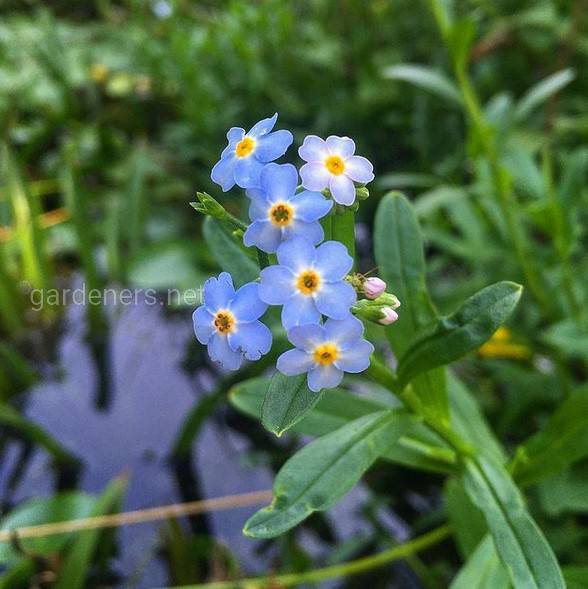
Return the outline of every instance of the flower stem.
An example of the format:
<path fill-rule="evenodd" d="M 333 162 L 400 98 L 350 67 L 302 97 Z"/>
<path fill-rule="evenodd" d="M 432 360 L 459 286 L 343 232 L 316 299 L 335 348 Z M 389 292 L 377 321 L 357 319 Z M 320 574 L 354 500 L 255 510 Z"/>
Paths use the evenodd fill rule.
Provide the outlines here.
<path fill-rule="evenodd" d="M 241 587 L 249 589 L 261 588 L 270 586 L 285 587 L 297 586 L 306 583 L 316 583 L 336 578 L 347 577 L 377 568 L 398 560 L 409 557 L 429 547 L 439 543 L 446 539 L 450 533 L 449 526 L 443 525 L 409 542 L 393 547 L 378 554 L 362 558 L 349 562 L 312 570 L 307 572 L 278 575 L 269 575 L 253 578 L 185 586 L 179 587 L 175 589 L 236 589 Z"/>

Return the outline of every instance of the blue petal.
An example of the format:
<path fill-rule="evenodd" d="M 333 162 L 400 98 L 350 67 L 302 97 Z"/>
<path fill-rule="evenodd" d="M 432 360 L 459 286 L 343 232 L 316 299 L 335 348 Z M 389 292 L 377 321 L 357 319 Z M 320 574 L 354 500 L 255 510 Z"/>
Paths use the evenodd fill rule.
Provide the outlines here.
<path fill-rule="evenodd" d="M 345 159 L 351 156 L 355 153 L 355 143 L 351 138 L 347 137 L 329 136 L 326 140 L 326 144 L 328 149 L 330 153 L 334 155 L 338 155 Z"/>
<path fill-rule="evenodd" d="M 288 376 L 293 376 L 301 374 L 308 371 L 313 367 L 314 363 L 312 355 L 297 349 L 291 349 L 281 354 L 277 360 L 277 369 L 282 373 Z"/>
<path fill-rule="evenodd" d="M 215 331 L 213 323 L 214 316 L 207 310 L 205 306 L 199 306 L 194 312 L 192 316 L 193 322 L 193 326 L 196 337 L 201 344 L 207 345 L 212 335 Z"/>
<path fill-rule="evenodd" d="M 298 294 L 290 297 L 284 304 L 281 315 L 282 323 L 285 329 L 288 330 L 295 326 L 314 323 L 318 323 L 320 319 L 320 314 L 312 297 Z"/>
<path fill-rule="evenodd" d="M 330 318 L 342 320 L 348 318 L 350 314 L 350 308 L 356 301 L 356 293 L 353 287 L 348 283 L 343 281 L 335 283 L 324 283 L 321 287 L 319 291 L 315 296 L 316 306 L 320 312 Z"/>
<path fill-rule="evenodd" d="M 267 220 L 269 215 L 268 210 L 269 212 L 270 205 L 264 195 L 261 191 L 253 191 L 249 190 L 250 196 L 249 216 L 251 221 L 262 220 Z"/>
<path fill-rule="evenodd" d="M 282 232 L 280 228 L 275 226 L 268 220 L 256 220 L 247 229 L 243 237 L 243 243 L 248 247 L 254 245 L 266 253 L 275 253 L 282 240 Z"/>
<path fill-rule="evenodd" d="M 369 160 L 361 156 L 354 156 L 345 161 L 345 172 L 353 181 L 365 184 L 369 183 L 374 179 L 373 166 Z"/>
<path fill-rule="evenodd" d="M 336 241 L 327 241 L 320 245 L 316 251 L 316 266 L 320 271 L 326 281 L 335 281 L 340 280 L 348 274 L 353 265 L 353 258 L 348 254 L 347 249 L 344 245 Z"/>
<path fill-rule="evenodd" d="M 345 173 L 340 175 L 331 175 L 329 182 L 329 188 L 333 198 L 337 203 L 348 206 L 354 203 L 356 195 L 355 187 L 352 180 Z"/>
<path fill-rule="evenodd" d="M 231 275 L 223 271 L 218 278 L 212 277 L 205 282 L 203 292 L 204 305 L 213 313 L 220 309 L 226 309 L 235 293 Z"/>
<path fill-rule="evenodd" d="M 330 319 L 325 322 L 324 327 L 327 339 L 336 343 L 340 349 L 345 349 L 355 344 L 362 337 L 364 330 L 363 323 L 354 316 L 350 316 L 343 320 L 338 320 Z"/>
<path fill-rule="evenodd" d="M 300 221 L 294 220 L 288 227 L 284 229 L 284 239 L 291 239 L 297 237 L 302 237 L 309 241 L 313 244 L 316 245 L 322 242 L 324 238 L 324 231 L 319 222 L 307 223 Z"/>
<path fill-rule="evenodd" d="M 338 358 L 335 360 L 334 365 L 341 370 L 352 373 L 358 373 L 367 369 L 370 364 L 370 357 L 374 350 L 374 346 L 369 342 L 363 339 L 361 339 L 352 346 L 345 350 L 340 351 Z"/>
<path fill-rule="evenodd" d="M 295 291 L 295 278 L 291 271 L 287 268 L 282 266 L 275 265 L 264 268 L 261 272 L 260 277 L 259 297 L 265 302 L 271 305 L 279 305 L 284 304 Z"/>
<path fill-rule="evenodd" d="M 296 347 L 309 352 L 314 350 L 315 347 L 326 340 L 326 334 L 323 326 L 316 324 L 306 324 L 296 326 L 287 331 L 287 335 L 290 342 Z"/>
<path fill-rule="evenodd" d="M 227 336 L 215 334 L 212 337 L 208 346 L 208 352 L 210 357 L 213 361 L 221 364 L 225 368 L 229 370 L 236 370 L 241 366 L 242 360 L 242 354 L 231 349 L 229 345 Z"/>
<path fill-rule="evenodd" d="M 226 136 L 229 144 L 235 144 L 240 141 L 244 137 L 245 133 L 245 129 L 238 127 L 233 127 L 227 132 Z"/>
<path fill-rule="evenodd" d="M 234 186 L 235 182 L 234 174 L 235 170 L 236 159 L 234 155 L 223 155 L 219 161 L 214 166 L 211 173 L 211 179 L 216 183 L 221 186 L 222 190 L 226 192 Z"/>
<path fill-rule="evenodd" d="M 264 165 L 256 159 L 252 154 L 243 158 L 236 158 L 234 168 L 234 178 L 237 185 L 246 189 L 259 187 L 260 175 L 263 169 Z"/>
<path fill-rule="evenodd" d="M 270 118 L 262 119 L 252 127 L 248 134 L 248 135 L 252 137 L 257 138 L 270 132 L 274 127 L 278 117 L 278 113 L 276 113 Z"/>
<path fill-rule="evenodd" d="M 329 183 L 332 176 L 324 164 L 325 163 L 307 163 L 302 166 L 300 170 L 300 175 L 304 188 L 313 191 L 320 191 L 329 187 Z"/>
<path fill-rule="evenodd" d="M 321 166 L 324 161 L 329 155 L 329 151 L 324 140 L 314 135 L 310 135 L 305 137 L 303 144 L 298 151 L 300 158 L 307 162 L 321 162 Z"/>
<path fill-rule="evenodd" d="M 333 201 L 327 199 L 319 192 L 312 192 L 306 190 L 292 197 L 291 204 L 295 206 L 296 218 L 306 222 L 311 222 L 316 221 L 322 218 L 330 211 L 333 205 Z"/>
<path fill-rule="evenodd" d="M 312 243 L 301 237 L 297 237 L 284 242 L 280 245 L 277 251 L 277 257 L 280 264 L 290 268 L 295 272 L 313 265 L 315 258 L 315 249 Z"/>
<path fill-rule="evenodd" d="M 259 296 L 259 283 L 248 283 L 237 290 L 230 304 L 230 309 L 240 325 L 241 322 L 250 322 L 258 319 L 264 314 L 267 309 L 267 304 L 262 301 Z"/>
<path fill-rule="evenodd" d="M 242 352 L 248 360 L 258 360 L 270 351 L 272 340 L 272 334 L 268 327 L 260 321 L 252 321 L 254 322 L 238 324 L 236 331 L 232 333 L 228 336 L 229 344 L 233 350 Z"/>
<path fill-rule="evenodd" d="M 279 130 L 259 138 L 255 151 L 255 155 L 261 162 L 270 162 L 282 156 L 293 142 L 293 136 L 291 132 L 286 130 Z"/>
<path fill-rule="evenodd" d="M 308 386 L 312 391 L 317 392 L 325 388 L 333 388 L 339 385 L 343 379 L 344 373 L 333 365 L 325 366 L 318 365 L 310 371 L 307 378 Z"/>
<path fill-rule="evenodd" d="M 255 198 L 259 198 L 263 200 L 267 200 L 266 197 L 265 193 L 258 187 L 255 188 L 247 189 L 245 193 L 247 197 L 251 199 Z"/>
<path fill-rule="evenodd" d="M 281 164 L 270 163 L 265 166 L 260 177 L 260 185 L 266 196 L 267 200 L 271 203 L 284 200 L 288 200 L 294 195 L 298 182 L 298 174 L 295 167 L 291 164 Z"/>

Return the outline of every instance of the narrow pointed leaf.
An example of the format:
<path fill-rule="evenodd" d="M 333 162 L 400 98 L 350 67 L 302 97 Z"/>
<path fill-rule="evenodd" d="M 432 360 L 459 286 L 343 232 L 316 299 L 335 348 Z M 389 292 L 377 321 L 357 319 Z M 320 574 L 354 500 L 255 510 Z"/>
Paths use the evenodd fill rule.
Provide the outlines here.
<path fill-rule="evenodd" d="M 365 471 L 392 445 L 404 431 L 407 415 L 400 411 L 383 411 L 362 417 L 307 445 L 286 462 L 276 477 L 274 484 L 274 498 L 271 505 L 259 511 L 247 521 L 244 530 L 245 535 L 257 538 L 270 538 L 280 535 L 295 526 L 315 511 L 322 511 L 330 508 L 357 483 Z"/>
<path fill-rule="evenodd" d="M 487 457 L 481 456 L 474 459 L 469 459 L 465 461 L 464 483 L 465 489 L 473 503 L 483 512 L 501 560 L 508 571 L 515 589 L 566 589 L 562 574 L 554 554 L 543 534 L 528 512 L 521 494 L 504 468 Z"/>
<path fill-rule="evenodd" d="M 542 80 L 528 90 L 528 91 L 521 99 L 516 110 L 516 115 L 519 120 L 523 119 L 531 113 L 536 108 L 575 79 L 575 72 L 571 69 L 564 69 L 553 74 Z"/>
<path fill-rule="evenodd" d="M 449 316 L 441 318 L 432 332 L 414 343 L 401 359 L 398 371 L 398 376 L 401 386 L 405 386 L 416 376 L 439 366 L 449 364 L 481 346 L 512 313 L 522 293 L 522 287 L 515 283 L 503 281 L 483 289 L 465 301 L 461 308 Z"/>

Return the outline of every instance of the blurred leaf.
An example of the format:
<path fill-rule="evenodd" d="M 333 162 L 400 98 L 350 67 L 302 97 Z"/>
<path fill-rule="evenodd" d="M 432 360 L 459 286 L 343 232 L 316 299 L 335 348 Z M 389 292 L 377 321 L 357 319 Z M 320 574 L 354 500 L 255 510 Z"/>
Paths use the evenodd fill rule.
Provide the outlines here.
<path fill-rule="evenodd" d="M 442 74 L 428 67 L 418 65 L 403 64 L 386 68 L 383 73 L 385 77 L 389 79 L 406 81 L 420 88 L 431 92 L 451 103 L 461 105 L 462 99 L 459 91 L 455 85 L 446 77 Z"/>
<path fill-rule="evenodd" d="M 380 176 L 377 180 L 380 186 L 388 189 L 413 188 L 429 188 L 438 184 L 440 180 L 436 177 L 431 175 L 419 173 L 390 173 Z"/>
<path fill-rule="evenodd" d="M 17 562 L 8 570 L 2 573 L 0 577 L 0 589 L 23 589 L 31 586 L 31 579 L 36 572 L 37 567 L 33 559 L 27 559 L 23 558 Z"/>
<path fill-rule="evenodd" d="M 452 478 L 447 481 L 444 494 L 445 500 L 445 504 L 448 520 L 455 536 L 455 540 L 461 556 L 464 560 L 472 555 L 488 531 L 484 516 L 481 512 L 471 501 L 465 491 L 462 482 L 457 479 Z"/>
<path fill-rule="evenodd" d="M 58 461 L 63 464 L 67 463 L 74 464 L 78 461 L 61 443 L 54 438 L 39 426 L 23 417 L 11 406 L 6 403 L 0 403 L 0 426 L 7 426 L 13 429 L 25 439 L 35 443 L 42 447 Z"/>
<path fill-rule="evenodd" d="M 588 455 L 588 387 L 584 387 L 571 394 L 569 398 L 561 405 L 542 429 L 523 444 L 517 449 L 511 470 L 514 478 L 520 485 L 527 485 L 535 483 L 566 468 L 571 464 Z"/>
<path fill-rule="evenodd" d="M 567 589 L 588 589 L 588 566 L 577 566 L 571 565 L 563 568 L 564 578 L 567 585 Z"/>
<path fill-rule="evenodd" d="M 460 309 L 448 316 L 441 318 L 431 334 L 414 343 L 410 349 L 401 357 L 398 370 L 398 377 L 401 388 L 405 386 L 416 376 L 438 366 L 449 364 L 481 346 L 512 313 L 522 293 L 522 287 L 514 283 L 505 281 L 482 289 L 464 302 Z"/>
<path fill-rule="evenodd" d="M 508 589 L 512 586 L 510 585 L 508 574 L 497 555 L 492 537 L 488 533 L 478 545 L 475 551 L 460 570 L 457 576 L 450 585 L 450 589 Z"/>
<path fill-rule="evenodd" d="M 566 589 L 561 571 L 553 553 L 543 534 L 529 514 L 519 491 L 503 467 L 483 455 L 473 459 L 467 459 L 465 463 L 464 484 L 466 491 L 473 502 L 483 513 L 495 543 L 498 554 L 509 573 L 514 586 L 532 589 Z"/>
<path fill-rule="evenodd" d="M 304 417 L 317 403 L 326 391 L 322 389 L 318 394 L 310 390 L 307 385 L 307 375 L 303 374 L 295 377 L 288 377 L 276 371 L 270 381 L 261 410 L 261 419 L 264 427 L 278 436 L 280 436 Z"/>
<path fill-rule="evenodd" d="M 567 356 L 572 357 L 577 357 L 588 358 L 588 333 L 579 326 L 571 319 L 566 319 L 548 328 L 542 337 L 545 342 L 559 350 Z"/>
<path fill-rule="evenodd" d="M 547 480 L 540 484 L 538 488 L 541 504 L 545 512 L 552 516 L 559 516 L 568 512 L 588 513 L 588 467 L 582 465 L 560 473 L 554 477 Z"/>
<path fill-rule="evenodd" d="M 413 208 L 405 197 L 399 193 L 393 192 L 384 197 L 378 207 L 375 220 L 374 239 L 374 250 L 381 277 L 386 281 L 390 290 L 397 295 L 401 303 L 398 320 L 393 327 L 385 330 L 396 357 L 400 357 L 418 333 L 437 320 L 437 314 L 430 299 L 426 284 L 425 264 L 423 247 L 420 229 Z M 447 421 L 449 417 L 449 411 L 444 370 L 440 369 L 428 374 L 422 374 L 413 384 L 413 389 L 431 414 Z"/>
<path fill-rule="evenodd" d="M 58 494 L 48 498 L 30 500 L 17 507 L 1 520 L 0 529 L 7 530 L 41 524 L 58 522 L 87 517 L 90 515 L 96 504 L 96 498 L 78 491 Z M 20 540 L 22 547 L 26 550 L 39 555 L 49 555 L 59 552 L 67 542 L 73 538 L 75 534 L 69 533 L 36 538 L 24 538 Z M 15 563 L 23 557 L 15 551 L 10 543 L 2 542 L 0 546 L 0 563 L 5 564 Z"/>
<path fill-rule="evenodd" d="M 575 74 L 573 70 L 569 68 L 555 73 L 549 76 L 530 88 L 524 96 L 520 100 L 516 108 L 516 117 L 521 120 L 525 118 L 536 108 L 575 79 Z"/>
<path fill-rule="evenodd" d="M 274 498 L 271 505 L 259 511 L 247 521 L 243 532 L 248 536 L 256 538 L 271 538 L 286 532 L 314 512 L 329 509 L 357 483 L 369 466 L 393 444 L 404 431 L 407 415 L 399 411 L 381 411 L 355 420 L 335 431 L 310 443 L 288 460 L 281 469 L 274 482 Z"/>
<path fill-rule="evenodd" d="M 79 532 L 71 547 L 66 554 L 61 565 L 55 585 L 55 589 L 81 589 L 86 586 L 86 580 L 96 552 L 99 546 L 100 539 L 104 531 L 99 529 L 92 529 Z M 118 510 L 126 487 L 126 478 L 120 477 L 110 483 L 104 492 L 96 501 L 90 516 L 97 516 L 109 514 Z"/>
<path fill-rule="evenodd" d="M 259 267 L 246 253 L 233 237 L 216 221 L 209 217 L 204 220 L 204 235 L 210 251 L 222 270 L 229 272 L 232 276 L 236 287 L 239 287 L 246 283 L 257 279 L 259 275 Z"/>

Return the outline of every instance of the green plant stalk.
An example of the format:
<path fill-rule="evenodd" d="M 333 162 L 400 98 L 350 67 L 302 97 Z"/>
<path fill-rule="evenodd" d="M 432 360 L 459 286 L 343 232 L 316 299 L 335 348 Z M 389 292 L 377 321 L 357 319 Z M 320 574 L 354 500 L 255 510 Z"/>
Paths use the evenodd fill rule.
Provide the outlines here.
<path fill-rule="evenodd" d="M 355 260 L 355 213 L 348 209 L 341 214 L 335 214 L 329 218 L 331 218 L 331 239 L 341 242 L 345 245 L 350 256 Z"/>
<path fill-rule="evenodd" d="M 467 72 L 467 60 L 461 59 L 453 53 L 449 39 L 451 27 L 444 8 L 440 0 L 430 0 L 430 6 L 442 37 L 447 47 L 453 62 L 454 73 L 464 100 L 466 115 L 469 120 L 472 132 L 489 162 L 498 204 L 506 223 L 509 234 L 517 259 L 530 290 L 537 301 L 549 315 L 550 309 L 549 300 L 546 295 L 546 290 L 543 286 L 541 277 L 532 261 L 533 257 L 528 247 L 520 220 L 518 203 L 512 190 L 508 173 L 500 163 L 492 131 L 484 116 L 479 99 Z"/>
<path fill-rule="evenodd" d="M 415 554 L 439 543 L 446 539 L 450 533 L 449 526 L 443 525 L 419 537 L 404 544 L 393 547 L 378 554 L 331 566 L 312 570 L 307 572 L 278 575 L 267 575 L 261 577 L 201 584 L 178 587 L 175 589 L 236 589 L 240 587 L 251 589 L 262 588 L 271 586 L 284 587 L 297 586 L 306 583 L 317 583 L 336 578 L 344 578 L 378 568 L 398 560 L 410 557 Z"/>
<path fill-rule="evenodd" d="M 4 248 L 0 246 L 0 313 L 1 323 L 7 333 L 13 334 L 19 331 L 23 326 L 23 310 L 15 280 L 10 275 L 6 263 Z"/>

